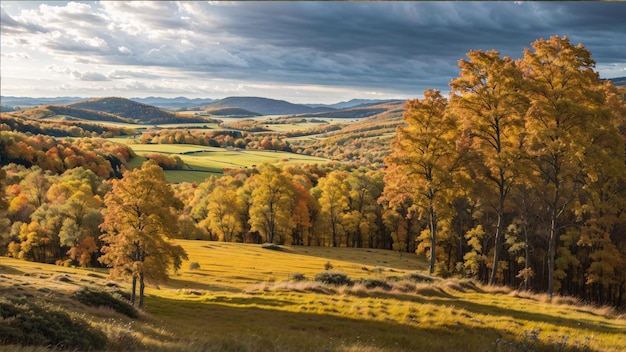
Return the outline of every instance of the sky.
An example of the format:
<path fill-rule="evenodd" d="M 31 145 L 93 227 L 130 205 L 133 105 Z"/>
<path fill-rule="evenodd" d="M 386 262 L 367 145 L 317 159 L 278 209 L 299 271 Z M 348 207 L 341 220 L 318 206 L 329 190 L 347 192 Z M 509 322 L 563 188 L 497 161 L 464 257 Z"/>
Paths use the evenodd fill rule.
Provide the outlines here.
<path fill-rule="evenodd" d="M 55 97 L 64 96 L 93 97 L 115 96 L 127 98 L 157 96 L 219 99 L 230 96 L 256 96 L 285 100 L 295 103 L 333 103 L 354 99 L 407 99 L 421 96 L 425 89 L 449 90 L 448 83 L 460 73 L 457 64 L 471 50 L 497 50 L 504 56 L 520 58 L 536 39 L 566 35 L 573 44 L 582 43 L 591 53 L 601 78 L 626 77 L 626 2 L 289 2 L 135 1 L 71 2 L 1 1 L 1 96 Z"/>

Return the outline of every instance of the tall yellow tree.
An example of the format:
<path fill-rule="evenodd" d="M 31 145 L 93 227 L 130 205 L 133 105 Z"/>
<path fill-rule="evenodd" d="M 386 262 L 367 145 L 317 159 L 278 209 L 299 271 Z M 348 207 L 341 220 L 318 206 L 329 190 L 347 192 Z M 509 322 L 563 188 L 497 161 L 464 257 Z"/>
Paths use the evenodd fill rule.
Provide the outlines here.
<path fill-rule="evenodd" d="M 423 100 L 416 99 L 407 101 L 404 117 L 407 126 L 398 127 L 396 139 L 392 142 L 393 152 L 386 160 L 388 171 L 385 177 L 385 184 L 399 184 L 395 182 L 389 182 L 390 179 L 404 179 L 403 186 L 411 190 L 414 206 L 419 209 L 416 213 L 427 214 L 430 237 L 430 272 L 434 273 L 437 238 L 441 218 L 449 207 L 446 194 L 454 186 L 453 175 L 461 166 L 461 158 L 456 146 L 459 137 L 457 121 L 450 115 L 446 113 L 448 103 L 438 90 L 425 90 Z M 386 188 L 385 192 L 388 199 L 396 199 L 393 195 L 396 189 Z"/>
<path fill-rule="evenodd" d="M 252 231 L 258 231 L 268 243 L 280 242 L 284 242 L 291 232 L 294 226 L 292 215 L 294 193 L 292 184 L 286 173 L 279 168 L 269 164 L 263 164 L 259 174 L 250 179 L 249 182 L 254 182 L 256 186 L 251 194 L 250 218 L 249 221 Z"/>
<path fill-rule="evenodd" d="M 101 250 L 103 254 L 98 260 L 110 267 L 110 277 L 114 278 L 131 276 L 132 280 L 131 303 L 135 302 L 137 281 L 139 285 L 139 308 L 143 306 L 145 281 L 158 283 L 168 279 L 168 268 L 179 269 L 183 259 L 188 259 L 185 251 L 178 245 L 167 240 L 177 234 L 177 210 L 182 208 L 182 202 L 175 197 L 171 186 L 166 183 L 164 171 L 153 161 L 147 161 L 138 169 L 125 172 L 122 180 L 113 180 L 113 189 L 104 199 L 105 208 L 103 212 L 104 220 L 101 227 L 105 233 L 100 237 L 104 244 Z"/>
<path fill-rule="evenodd" d="M 239 218 L 242 206 L 241 201 L 237 195 L 235 185 L 232 181 L 232 176 L 224 176 L 216 181 L 216 185 L 212 192 L 207 196 L 208 204 L 208 214 L 207 218 L 213 232 L 217 233 L 221 241 L 231 242 L 237 240 L 240 242 L 243 240 L 241 224 Z"/>
<path fill-rule="evenodd" d="M 474 50 L 467 54 L 469 60 L 459 60 L 460 77 L 453 80 L 450 84 L 454 95 L 450 105 L 461 119 L 462 127 L 471 139 L 470 146 L 476 157 L 471 164 L 474 173 L 477 177 L 477 191 L 481 192 L 486 205 L 496 213 L 497 221 L 495 228 L 493 264 L 489 284 L 495 284 L 505 227 L 505 205 L 511 189 L 519 177 L 518 166 L 521 159 L 523 119 L 525 100 L 518 90 L 521 83 L 521 73 L 513 60 L 508 57 L 501 58 L 498 51 L 489 51 L 485 52 Z"/>
<path fill-rule="evenodd" d="M 521 64 L 524 77 L 524 94 L 528 97 L 530 105 L 525 117 L 525 128 L 528 134 L 527 152 L 532 159 L 532 170 L 541 181 L 534 186 L 540 190 L 540 194 L 547 211 L 547 229 L 548 251 L 547 255 L 548 283 L 547 291 L 551 298 L 555 290 L 555 257 L 560 236 L 565 234 L 565 228 L 573 224 L 563 218 L 566 213 L 574 208 L 574 203 L 585 182 L 585 174 L 594 173 L 589 152 L 594 149 L 593 140 L 590 136 L 593 130 L 607 126 L 606 96 L 601 89 L 602 84 L 597 73 L 594 71 L 595 63 L 590 53 L 582 44 L 572 45 L 567 37 L 554 36 L 547 40 L 541 39 L 532 43 L 532 49 L 526 49 Z"/>
<path fill-rule="evenodd" d="M 345 182 L 347 175 L 346 171 L 334 171 L 319 180 L 318 184 L 312 192 L 318 196 L 321 213 L 324 225 L 330 233 L 331 237 L 329 241 L 332 246 L 336 247 L 340 245 L 341 239 L 345 233 L 345 218 L 349 209 L 349 191 Z"/>

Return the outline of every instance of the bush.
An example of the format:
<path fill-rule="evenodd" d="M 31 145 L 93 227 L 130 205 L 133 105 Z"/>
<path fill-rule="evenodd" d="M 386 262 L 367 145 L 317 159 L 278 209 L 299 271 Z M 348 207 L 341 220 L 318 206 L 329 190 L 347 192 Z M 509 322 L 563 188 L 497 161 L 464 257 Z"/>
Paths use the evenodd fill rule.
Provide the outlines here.
<path fill-rule="evenodd" d="M 295 273 L 291 275 L 292 280 L 297 282 L 302 281 L 306 281 L 307 279 L 304 274 L 300 273 Z"/>
<path fill-rule="evenodd" d="M 334 271 L 325 271 L 327 272 L 318 273 L 313 280 L 327 284 L 338 285 L 352 285 L 353 283 L 348 277 L 345 273 L 338 272 Z"/>
<path fill-rule="evenodd" d="M 329 262 L 331 261 L 327 261 L 324 266 L 325 271 L 326 270 L 330 270 L 333 269 L 333 265 Z"/>
<path fill-rule="evenodd" d="M 138 318 L 138 312 L 132 305 L 121 297 L 117 297 L 105 291 L 94 291 L 88 288 L 84 288 L 81 290 L 76 292 L 71 296 L 85 305 L 98 307 L 99 306 L 111 307 L 114 310 L 131 318 Z"/>
<path fill-rule="evenodd" d="M 393 288 L 392 287 L 387 281 L 379 279 L 366 278 L 364 279 L 358 279 L 356 283 L 364 285 L 367 289 L 381 288 L 385 290 L 390 290 Z"/>
<path fill-rule="evenodd" d="M 0 345 L 53 346 L 57 349 L 72 349 L 84 351 L 91 350 L 103 350 L 107 343 L 107 337 L 100 331 L 92 328 L 86 321 L 79 319 L 73 319 L 68 314 L 53 307 L 41 306 L 24 298 L 6 297 L 0 297 Z"/>
<path fill-rule="evenodd" d="M 195 270 L 200 268 L 200 264 L 197 262 L 190 262 L 189 266 L 189 270 Z"/>
<path fill-rule="evenodd" d="M 412 273 L 405 275 L 408 280 L 414 281 L 419 283 L 423 282 L 427 283 L 431 283 L 435 281 L 434 277 L 419 273 L 415 272 L 416 273 Z"/>
<path fill-rule="evenodd" d="M 262 245 L 262 248 L 265 249 L 281 251 L 284 249 L 278 245 L 271 243 L 266 243 Z"/>

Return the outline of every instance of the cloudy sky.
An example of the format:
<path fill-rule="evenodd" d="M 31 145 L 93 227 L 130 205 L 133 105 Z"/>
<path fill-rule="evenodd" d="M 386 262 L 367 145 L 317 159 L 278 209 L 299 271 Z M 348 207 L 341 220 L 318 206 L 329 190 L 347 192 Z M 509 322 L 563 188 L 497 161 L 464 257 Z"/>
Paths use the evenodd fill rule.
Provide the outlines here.
<path fill-rule="evenodd" d="M 472 49 L 495 50 L 517 59 L 534 40 L 555 35 L 566 36 L 575 44 L 582 43 L 590 50 L 601 78 L 626 77 L 626 3 L 616 2 L 258 2 L 138 1 L 68 2 L 1 1 L 1 95 L 9 96 L 55 97 L 60 96 L 98 97 L 102 96 L 220 98 L 231 96 L 261 96 L 301 103 L 334 103 L 354 98 L 377 99 L 418 97 L 427 87 L 448 91 L 448 82 L 458 75 L 457 61 Z"/>

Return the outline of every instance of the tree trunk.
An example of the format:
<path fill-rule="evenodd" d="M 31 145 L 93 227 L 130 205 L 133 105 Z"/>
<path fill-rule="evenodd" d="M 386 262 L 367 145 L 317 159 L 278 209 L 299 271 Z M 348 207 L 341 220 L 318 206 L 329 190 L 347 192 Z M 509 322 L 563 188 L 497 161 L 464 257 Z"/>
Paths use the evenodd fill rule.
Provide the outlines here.
<path fill-rule="evenodd" d="M 489 282 L 489 285 L 495 285 L 497 276 L 498 265 L 500 254 L 501 249 L 500 238 L 502 237 L 503 215 L 503 207 L 501 203 L 500 209 L 498 215 L 497 226 L 495 236 L 494 250 L 494 254 L 492 266 L 492 270 Z"/>
<path fill-rule="evenodd" d="M 144 278 L 144 273 L 140 273 L 139 276 L 140 277 L 139 282 L 140 289 L 139 290 L 139 302 L 138 307 L 141 309 L 143 307 L 144 297 L 144 291 L 145 287 Z"/>
<path fill-rule="evenodd" d="M 499 186 L 500 192 L 498 212 L 498 217 L 494 243 L 494 253 L 492 269 L 489 285 L 495 285 L 497 276 L 499 258 L 501 253 L 501 241 L 503 231 L 504 205 L 506 192 L 504 188 L 504 181 L 505 183 L 503 172 L 504 171 L 500 170 L 500 181 Z"/>
<path fill-rule="evenodd" d="M 437 220 L 434 208 L 431 203 L 431 205 L 429 210 L 430 216 L 429 222 L 431 237 L 430 260 L 429 268 L 430 274 L 434 274 L 435 258 L 436 239 L 437 235 Z"/>
<path fill-rule="evenodd" d="M 555 268 L 556 234 L 557 230 L 556 225 L 556 209 L 554 209 L 552 213 L 551 219 L 551 223 L 549 237 L 548 260 L 548 294 L 551 303 L 554 292 L 554 274 Z"/>

